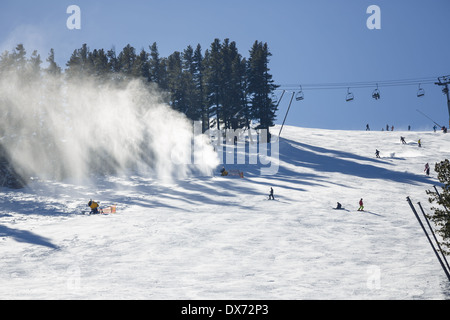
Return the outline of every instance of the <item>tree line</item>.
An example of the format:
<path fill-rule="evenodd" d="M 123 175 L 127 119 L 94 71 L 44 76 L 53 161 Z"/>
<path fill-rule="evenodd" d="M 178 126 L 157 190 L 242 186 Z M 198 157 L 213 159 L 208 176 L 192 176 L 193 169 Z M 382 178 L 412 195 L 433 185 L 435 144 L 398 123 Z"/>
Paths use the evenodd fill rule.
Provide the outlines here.
<path fill-rule="evenodd" d="M 55 51 L 51 49 L 47 59 L 48 65 L 43 70 L 41 57 L 35 50 L 27 60 L 24 46 L 20 44 L 11 52 L 4 52 L 0 57 L 0 73 L 6 69 L 14 68 L 20 72 L 27 72 L 36 77 L 43 72 L 58 76 L 71 77 L 93 77 L 100 82 L 113 80 L 118 82 L 139 78 L 150 86 L 157 86 L 162 93 L 163 100 L 174 109 L 185 114 L 190 120 L 202 122 L 203 132 L 210 128 L 227 129 L 249 128 L 253 120 L 258 124 L 256 129 L 268 129 L 274 125 L 277 108 L 276 103 L 272 98 L 276 86 L 270 73 L 269 64 L 271 55 L 267 43 L 255 41 L 249 52 L 248 58 L 243 57 L 239 52 L 236 43 L 227 39 L 223 40 L 215 39 L 207 50 L 203 51 L 199 43 L 194 49 L 191 45 L 182 51 L 176 51 L 167 57 L 161 57 L 156 42 L 149 46 L 147 50 L 143 48 L 139 51 L 129 44 L 118 53 L 114 48 L 109 50 L 101 49 L 92 50 L 84 43 L 81 48 L 74 50 L 64 70 L 55 62 Z"/>

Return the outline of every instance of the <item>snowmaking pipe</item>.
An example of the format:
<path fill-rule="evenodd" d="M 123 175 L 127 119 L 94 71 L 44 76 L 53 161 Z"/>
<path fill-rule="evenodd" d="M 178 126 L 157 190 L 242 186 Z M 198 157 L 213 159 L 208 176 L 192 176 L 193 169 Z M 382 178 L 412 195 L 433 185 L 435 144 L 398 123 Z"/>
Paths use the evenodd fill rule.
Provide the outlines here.
<path fill-rule="evenodd" d="M 450 281 L 450 274 L 446 267 L 445 266 L 433 243 L 429 236 L 427 231 L 424 226 L 418 214 L 409 197 L 406 198 L 410 206 L 419 223 L 427 238 L 437 258 L 449 281 Z"/>

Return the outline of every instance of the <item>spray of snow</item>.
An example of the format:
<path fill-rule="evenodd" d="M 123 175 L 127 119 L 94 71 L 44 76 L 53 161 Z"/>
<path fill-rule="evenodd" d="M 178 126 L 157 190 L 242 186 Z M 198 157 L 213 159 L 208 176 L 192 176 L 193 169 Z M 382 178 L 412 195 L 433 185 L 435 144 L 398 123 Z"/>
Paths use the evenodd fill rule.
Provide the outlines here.
<path fill-rule="evenodd" d="M 34 175 L 53 179 L 76 178 L 85 178 L 94 173 L 114 174 L 131 170 L 145 170 L 158 178 L 183 178 L 191 174 L 209 175 L 219 161 L 207 140 L 194 137 L 193 125 L 184 115 L 177 112 L 162 102 L 156 90 L 139 80 L 119 81 L 100 81 L 89 78 L 66 78 L 43 75 L 30 80 L 11 72 L 0 76 L 0 143 L 18 172 L 27 177 Z M 201 145 L 196 147 L 203 153 L 202 158 L 208 160 L 198 164 L 174 161 L 173 154 L 191 154 L 192 140 Z"/>

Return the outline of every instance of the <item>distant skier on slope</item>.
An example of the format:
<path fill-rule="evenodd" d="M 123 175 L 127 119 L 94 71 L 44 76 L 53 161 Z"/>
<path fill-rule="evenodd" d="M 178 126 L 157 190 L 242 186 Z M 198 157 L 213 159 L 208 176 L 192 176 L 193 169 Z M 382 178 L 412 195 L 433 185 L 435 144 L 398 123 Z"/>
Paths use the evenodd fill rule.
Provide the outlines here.
<path fill-rule="evenodd" d="M 345 208 L 343 208 L 341 203 L 339 202 L 337 202 L 337 206 L 336 206 L 335 210 L 342 210 Z"/>
<path fill-rule="evenodd" d="M 406 144 L 405 138 L 403 137 L 400 138 L 400 139 L 402 143 L 402 144 Z"/>
<path fill-rule="evenodd" d="M 359 202 L 359 206 L 360 206 L 358 210 L 356 211 L 364 211 L 364 205 L 362 197 Z"/>
<path fill-rule="evenodd" d="M 272 186 L 270 189 L 269 200 L 275 200 L 274 197 L 274 192 Z"/>
<path fill-rule="evenodd" d="M 380 151 L 376 149 L 375 156 L 376 154 L 376 158 L 380 158 Z"/>
<path fill-rule="evenodd" d="M 426 163 L 424 171 L 425 172 L 428 177 L 430 173 L 430 168 L 429 163 Z"/>

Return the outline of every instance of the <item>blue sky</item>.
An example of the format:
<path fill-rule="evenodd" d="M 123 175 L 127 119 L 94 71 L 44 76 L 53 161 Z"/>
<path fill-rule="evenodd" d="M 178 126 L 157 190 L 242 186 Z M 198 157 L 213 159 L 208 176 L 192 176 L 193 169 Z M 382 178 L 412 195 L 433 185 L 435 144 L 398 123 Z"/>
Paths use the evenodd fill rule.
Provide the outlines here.
<path fill-rule="evenodd" d="M 57 61 L 63 67 L 73 51 L 86 42 L 91 49 L 100 48 L 109 49 L 114 46 L 118 52 L 129 43 L 139 50 L 157 42 L 161 55 L 166 56 L 177 50 L 182 51 L 189 45 L 196 46 L 199 42 L 205 51 L 215 38 L 235 40 L 240 53 L 246 57 L 254 40 L 267 42 L 272 53 L 270 66 L 275 82 L 283 86 L 331 83 L 378 82 L 403 79 L 431 78 L 450 74 L 450 28 L 448 24 L 450 0 L 417 1 L 413 0 L 285 0 L 274 1 L 262 0 L 192 0 L 188 1 L 174 0 L 157 1 L 149 0 L 109 1 L 61 0 L 45 1 L 1 0 L 0 5 L 0 51 L 12 50 L 17 43 L 24 43 L 28 53 L 38 50 L 44 61 L 51 47 L 55 49 Z M 419 99 L 416 95 L 419 86 L 380 87 L 381 99 L 376 101 L 370 95 L 375 88 L 351 88 L 356 100 L 345 102 L 347 89 L 319 90 L 304 90 L 305 98 L 302 102 L 293 102 L 286 124 L 306 127 L 363 130 L 368 122 L 372 130 L 380 130 L 388 124 L 404 130 L 410 124 L 413 130 L 429 130 L 434 124 L 415 110 L 419 109 L 441 125 L 449 125 L 449 117 L 445 97 L 438 86 L 424 83 L 425 96 Z M 81 10 L 81 30 L 69 30 L 65 24 L 70 15 L 65 12 L 69 5 L 78 5 Z M 369 30 L 365 23 L 370 16 L 366 11 L 371 4 L 381 8 L 381 30 Z M 283 122 L 291 93 L 287 91 L 280 105 L 277 123 Z"/>

